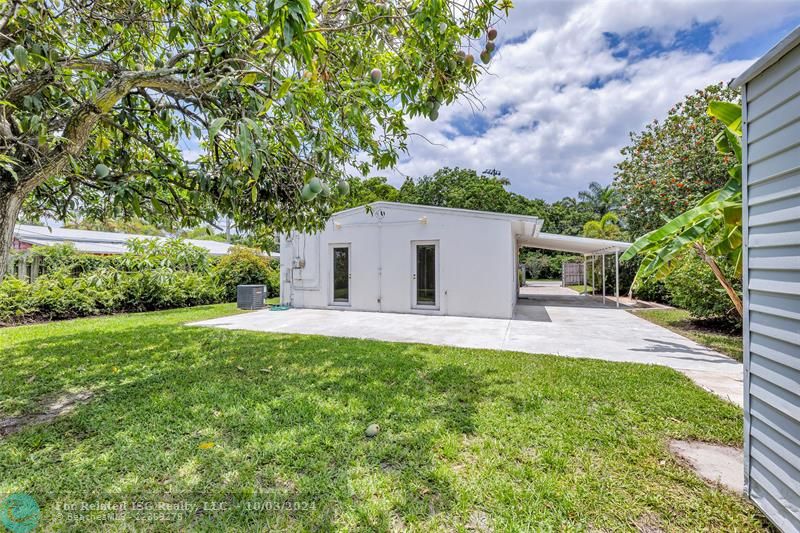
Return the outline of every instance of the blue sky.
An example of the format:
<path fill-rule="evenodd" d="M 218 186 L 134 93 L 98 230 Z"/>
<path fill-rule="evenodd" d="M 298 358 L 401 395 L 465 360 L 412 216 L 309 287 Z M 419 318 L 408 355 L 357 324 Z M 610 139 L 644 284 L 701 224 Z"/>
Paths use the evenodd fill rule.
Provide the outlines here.
<path fill-rule="evenodd" d="M 409 153 L 393 172 L 382 173 L 397 185 L 407 176 L 418 177 L 444 166 L 499 169 L 510 179 L 513 191 L 551 201 L 575 194 L 592 181 L 611 183 L 615 164 L 620 160 L 619 150 L 627 144 L 629 131 L 637 131 L 654 118 L 662 118 L 673 104 L 689 93 L 708 84 L 732 79 L 800 23 L 800 1 L 785 0 L 673 1 L 592 0 L 580 1 L 517 0 L 508 20 L 499 24 L 498 51 L 478 87 L 479 107 L 463 100 L 442 109 L 437 123 L 419 117 L 411 120 L 412 131 L 422 134 L 411 138 Z"/>

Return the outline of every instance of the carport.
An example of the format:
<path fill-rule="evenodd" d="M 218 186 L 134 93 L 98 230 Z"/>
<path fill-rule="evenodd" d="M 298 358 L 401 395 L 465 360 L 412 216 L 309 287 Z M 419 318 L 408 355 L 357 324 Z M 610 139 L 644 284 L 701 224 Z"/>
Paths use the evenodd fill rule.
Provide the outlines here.
<path fill-rule="evenodd" d="M 619 255 L 630 247 L 631 243 L 611 240 L 590 238 L 538 232 L 534 235 L 528 236 L 517 236 L 517 248 L 528 247 L 579 254 L 583 256 L 583 269 L 584 291 L 587 287 L 587 264 L 591 258 L 591 269 L 595 268 L 595 258 L 601 257 L 602 300 L 605 304 L 606 298 L 605 281 L 606 277 L 605 266 L 607 256 L 614 255 L 615 296 L 617 309 L 620 305 L 619 290 Z M 592 274 L 594 280 L 595 274 L 593 269 Z"/>

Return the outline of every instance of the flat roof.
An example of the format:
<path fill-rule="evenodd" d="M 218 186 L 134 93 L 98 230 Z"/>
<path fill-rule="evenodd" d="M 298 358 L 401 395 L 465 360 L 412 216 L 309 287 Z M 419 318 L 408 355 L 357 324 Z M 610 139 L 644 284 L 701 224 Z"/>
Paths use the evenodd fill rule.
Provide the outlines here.
<path fill-rule="evenodd" d="M 52 246 L 56 244 L 69 243 L 73 244 L 76 250 L 83 253 L 106 254 L 119 254 L 127 252 L 127 242 L 132 239 L 165 239 L 169 237 L 86 230 L 28 225 L 20 224 L 15 227 L 14 237 L 22 242 L 40 246 Z M 210 255 L 227 255 L 233 243 L 196 239 L 182 239 L 185 241 L 199 247 L 206 249 Z M 276 258 L 279 254 L 273 252 L 269 255 Z"/>
<path fill-rule="evenodd" d="M 731 82 L 731 87 L 737 88 L 742 86 L 760 74 L 776 62 L 787 53 L 800 44 L 800 26 L 798 26 L 771 49 Z"/>
<path fill-rule="evenodd" d="M 380 201 L 367 204 L 374 210 L 381 207 L 387 208 L 396 207 L 421 212 L 433 212 L 481 218 L 506 220 L 515 223 L 517 242 L 523 246 L 587 255 L 620 252 L 627 250 L 632 244 L 627 242 L 545 233 L 540 231 L 543 222 L 541 218 L 534 216 L 492 212 L 464 209 Z M 332 218 L 336 216 L 355 214 L 366 207 L 359 206 L 335 213 Z"/>
<path fill-rule="evenodd" d="M 373 208 L 386 207 L 384 208 L 397 207 L 408 210 L 423 211 L 431 211 L 446 214 L 469 216 L 480 218 L 484 218 L 523 221 L 541 224 L 543 220 L 537 216 L 503 213 L 456 208 L 445 207 L 384 201 L 378 201 L 363 205 L 351 208 L 334 213 L 332 217 L 352 214 L 364 209 L 367 205 Z"/>

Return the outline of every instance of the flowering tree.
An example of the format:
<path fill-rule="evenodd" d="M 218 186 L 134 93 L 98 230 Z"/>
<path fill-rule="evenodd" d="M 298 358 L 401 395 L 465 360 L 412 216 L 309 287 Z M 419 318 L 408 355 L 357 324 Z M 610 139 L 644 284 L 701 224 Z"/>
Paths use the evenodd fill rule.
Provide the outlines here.
<path fill-rule="evenodd" d="M 735 163 L 728 170 L 728 180 L 724 186 L 706 196 L 699 204 L 674 218 L 661 227 L 639 238 L 623 255 L 621 259 L 626 260 L 637 254 L 644 256 L 635 279 L 640 280 L 653 276 L 659 278 L 666 277 L 681 260 L 682 254 L 694 252 L 707 264 L 728 295 L 741 318 L 743 312 L 742 303 L 732 284 L 718 264 L 718 258 L 724 257 L 733 265 L 737 277 L 741 272 L 742 244 L 742 157 L 741 138 L 742 114 L 740 106 L 729 102 L 714 101 L 709 104 L 708 115 L 719 120 L 725 127 L 714 139 L 715 148 Z"/>
<path fill-rule="evenodd" d="M 717 83 L 688 96 L 672 108 L 664 121 L 653 121 L 641 133 L 631 133 L 631 144 L 622 150 L 623 160 L 617 165 L 614 185 L 621 195 L 624 206 L 625 228 L 636 238 L 661 226 L 664 222 L 693 207 L 708 194 L 724 185 L 728 177 L 727 170 L 733 162 L 732 155 L 716 151 L 712 140 L 726 128 L 707 114 L 708 105 L 712 100 L 738 102 L 738 92 Z"/>

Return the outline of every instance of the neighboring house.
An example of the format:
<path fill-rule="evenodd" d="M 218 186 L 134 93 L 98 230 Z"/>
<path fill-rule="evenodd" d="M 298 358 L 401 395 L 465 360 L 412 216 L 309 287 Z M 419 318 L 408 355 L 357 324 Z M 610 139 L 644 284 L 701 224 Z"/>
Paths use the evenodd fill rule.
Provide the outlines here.
<path fill-rule="evenodd" d="M 744 449 L 745 493 L 784 532 L 800 532 L 800 26 L 734 81 L 732 85 L 742 89 L 743 113 L 743 182 L 744 417 Z"/>
<path fill-rule="evenodd" d="M 127 242 L 132 239 L 164 239 L 166 237 L 97 231 L 70 229 L 59 227 L 50 227 L 20 224 L 15 227 L 12 243 L 12 250 L 24 251 L 36 246 L 52 246 L 60 244 L 72 244 L 78 252 L 97 255 L 112 255 L 121 254 L 127 251 Z M 32 282 L 40 275 L 40 262 L 38 257 L 29 257 L 26 253 L 12 257 L 7 271 L 20 279 Z M 184 239 L 189 243 L 205 249 L 212 256 L 226 256 L 233 245 L 229 243 L 206 240 Z M 280 256 L 276 253 L 270 253 L 271 257 L 276 259 Z"/>
<path fill-rule="evenodd" d="M 511 318 L 518 298 L 518 251 L 524 246 L 566 251 L 587 255 L 610 254 L 628 249 L 627 243 L 541 233 L 542 220 L 538 217 L 386 202 L 375 203 L 335 213 L 322 231 L 314 234 L 293 233 L 281 236 L 281 303 L 292 307 L 338 309 L 503 318 Z"/>
<path fill-rule="evenodd" d="M 20 224 L 16 226 L 12 243 L 12 248 L 18 250 L 25 250 L 33 246 L 50 246 L 67 243 L 73 244 L 77 251 L 90 254 L 105 255 L 121 254 L 127 251 L 127 242 L 132 239 L 164 239 L 165 237 L 88 230 L 70 229 L 59 227 L 49 227 Z M 189 243 L 205 249 L 213 256 L 227 255 L 232 244 L 218 241 L 191 239 L 184 239 Z M 278 253 L 270 253 L 271 257 L 278 258 Z"/>

